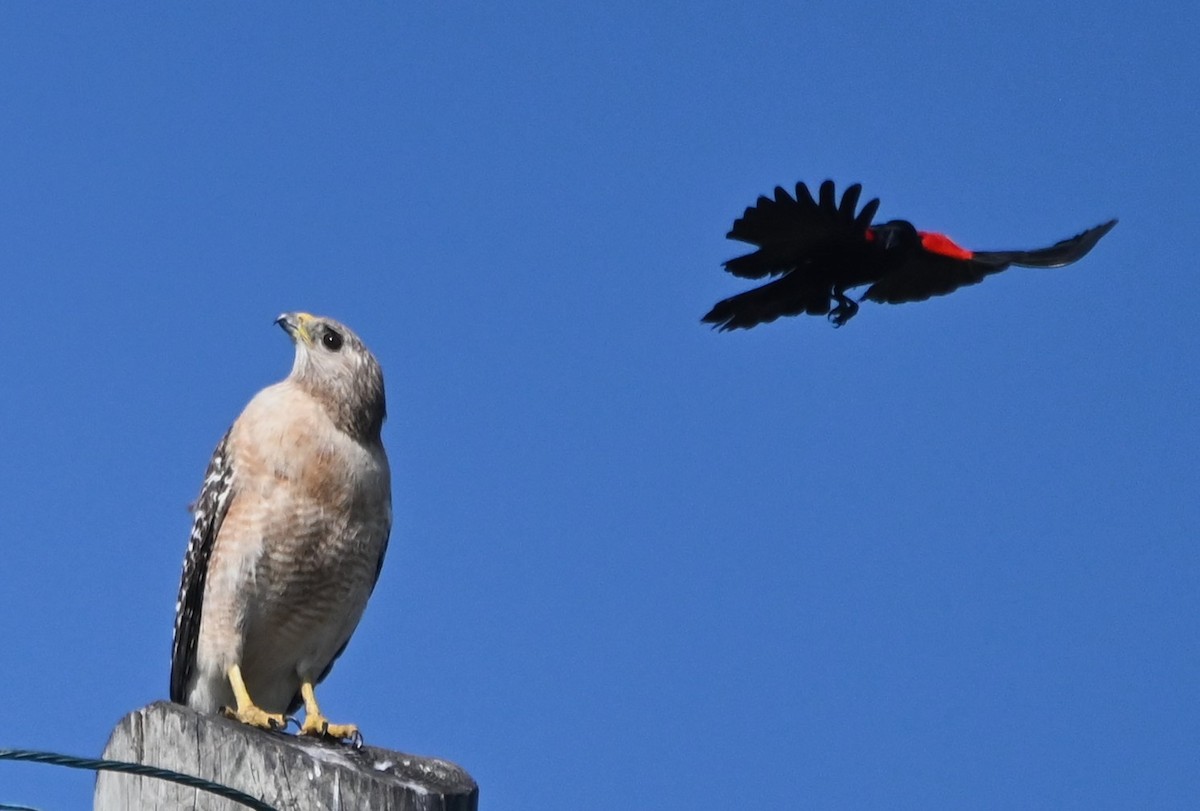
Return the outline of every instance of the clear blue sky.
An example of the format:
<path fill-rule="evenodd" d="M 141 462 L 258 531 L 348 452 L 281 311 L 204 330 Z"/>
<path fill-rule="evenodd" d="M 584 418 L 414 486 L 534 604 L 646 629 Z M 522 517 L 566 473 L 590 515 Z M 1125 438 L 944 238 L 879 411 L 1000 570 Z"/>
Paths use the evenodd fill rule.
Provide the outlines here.
<path fill-rule="evenodd" d="M 1195 3 L 1009 3 L 751 2 L 730 3 L 281 4 L 7 4 L 0 13 L 0 289 L 6 350 L 0 363 L 0 745 L 97 755 L 121 715 L 166 695 L 173 608 L 193 500 L 213 446 L 253 392 L 287 374 L 292 350 L 272 318 L 291 308 L 332 315 L 355 327 L 381 359 L 387 376 L 396 519 L 390 555 L 362 625 L 321 694 L 331 717 L 360 724 L 370 743 L 458 761 L 481 782 L 483 809 L 978 807 L 1003 808 L 1193 807 L 1200 792 L 1200 688 L 1196 214 L 1200 13 Z M 906 218 L 979 249 L 1042 247 L 1116 215 L 1122 222 L 1083 262 L 1061 271 L 1013 270 L 948 297 L 895 307 L 870 304 L 843 330 L 811 316 L 720 335 L 697 321 L 714 301 L 746 287 L 719 267 L 740 248 L 723 238 L 734 217 L 772 186 L 831 177 L 882 198 L 881 219 Z M 0 799 L 55 810 L 88 807 L 90 774 L 0 762 Z"/>

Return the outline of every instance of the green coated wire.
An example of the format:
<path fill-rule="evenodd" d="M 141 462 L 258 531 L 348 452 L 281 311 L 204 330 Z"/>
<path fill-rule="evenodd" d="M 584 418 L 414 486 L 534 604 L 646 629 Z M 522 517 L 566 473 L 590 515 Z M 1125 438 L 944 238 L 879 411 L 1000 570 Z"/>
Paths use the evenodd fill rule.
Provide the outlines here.
<path fill-rule="evenodd" d="M 122 761 L 82 758 L 50 752 L 16 749 L 0 749 L 0 760 L 26 761 L 94 771 L 110 771 L 151 777 L 202 790 L 242 804 L 257 811 L 278 811 L 278 809 L 236 789 L 204 779 L 166 769 Z M 25 806 L 0 804 L 0 811 L 39 811 Z"/>

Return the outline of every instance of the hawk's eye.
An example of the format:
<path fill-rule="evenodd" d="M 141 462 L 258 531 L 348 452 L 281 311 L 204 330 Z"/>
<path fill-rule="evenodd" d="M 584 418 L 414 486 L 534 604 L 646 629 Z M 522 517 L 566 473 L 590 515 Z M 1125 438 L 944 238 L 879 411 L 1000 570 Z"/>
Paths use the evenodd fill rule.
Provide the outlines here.
<path fill-rule="evenodd" d="M 343 346 L 343 337 L 337 332 L 327 328 L 322 337 L 322 344 L 331 351 L 337 351 Z"/>

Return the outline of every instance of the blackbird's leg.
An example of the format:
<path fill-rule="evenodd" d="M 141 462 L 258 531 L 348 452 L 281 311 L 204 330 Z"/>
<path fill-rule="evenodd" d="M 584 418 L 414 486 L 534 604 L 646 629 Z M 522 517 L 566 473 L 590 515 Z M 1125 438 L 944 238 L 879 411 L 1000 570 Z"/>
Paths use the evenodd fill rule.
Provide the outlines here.
<path fill-rule="evenodd" d="M 858 303 L 849 298 L 840 290 L 835 290 L 832 295 L 837 302 L 837 306 L 833 308 L 828 317 L 835 327 L 840 327 L 844 324 L 857 313 L 859 309 Z"/>

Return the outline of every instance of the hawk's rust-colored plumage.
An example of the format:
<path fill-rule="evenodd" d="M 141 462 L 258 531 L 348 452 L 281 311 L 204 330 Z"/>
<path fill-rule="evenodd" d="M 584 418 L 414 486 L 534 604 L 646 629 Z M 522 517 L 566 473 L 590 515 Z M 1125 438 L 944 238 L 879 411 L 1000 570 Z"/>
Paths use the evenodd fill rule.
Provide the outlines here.
<path fill-rule="evenodd" d="M 210 461 L 194 516 L 177 606 L 170 691 L 172 700 L 206 712 L 224 711 L 242 721 L 269 729 L 283 726 L 284 715 L 305 704 L 304 733 L 346 738 L 358 735 L 353 725 L 330 725 L 318 707 L 312 688 L 324 679 L 355 629 L 378 577 L 389 536 L 391 518 L 389 466 L 379 435 L 386 411 L 382 373 L 378 363 L 359 338 L 339 322 L 305 313 L 288 313 L 276 320 L 295 341 L 295 362 L 288 378 L 257 393 L 221 440 Z"/>

